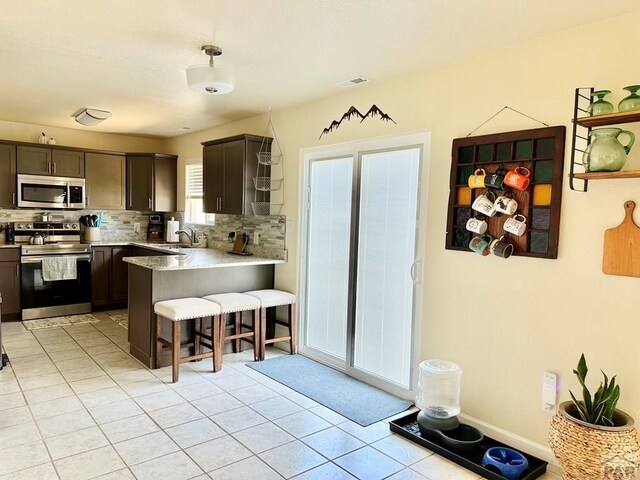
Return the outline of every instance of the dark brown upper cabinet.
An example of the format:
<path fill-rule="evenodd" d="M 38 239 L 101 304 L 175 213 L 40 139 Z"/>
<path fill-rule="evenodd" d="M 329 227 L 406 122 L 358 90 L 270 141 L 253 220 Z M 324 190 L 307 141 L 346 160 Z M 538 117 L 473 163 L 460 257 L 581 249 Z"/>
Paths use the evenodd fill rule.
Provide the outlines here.
<path fill-rule="evenodd" d="M 85 157 L 86 203 L 87 208 L 106 210 L 126 210 L 126 156 L 96 153 L 87 153 Z"/>
<path fill-rule="evenodd" d="M 85 152 L 76 150 L 55 149 L 44 147 L 38 147 L 19 145 L 17 148 L 17 172 L 22 174 L 45 175 L 83 178 L 85 173 Z"/>
<path fill-rule="evenodd" d="M 261 150 L 270 150 L 272 138 L 244 134 L 237 136 L 203 142 L 203 160 L 204 212 L 211 213 L 233 214 L 237 215 L 252 214 L 251 203 L 255 199 L 253 178 L 257 175 L 257 153 Z M 268 167 L 261 169 L 261 175 L 269 176 L 270 172 Z M 267 193 L 267 198 L 260 196 L 260 201 L 269 201 Z"/>
<path fill-rule="evenodd" d="M 126 206 L 127 210 L 146 211 L 172 212 L 177 210 L 177 156 L 164 154 L 127 154 L 127 171 Z"/>
<path fill-rule="evenodd" d="M 7 208 L 15 207 L 16 197 L 16 149 L 15 145 L 0 143 L 0 207 Z"/>

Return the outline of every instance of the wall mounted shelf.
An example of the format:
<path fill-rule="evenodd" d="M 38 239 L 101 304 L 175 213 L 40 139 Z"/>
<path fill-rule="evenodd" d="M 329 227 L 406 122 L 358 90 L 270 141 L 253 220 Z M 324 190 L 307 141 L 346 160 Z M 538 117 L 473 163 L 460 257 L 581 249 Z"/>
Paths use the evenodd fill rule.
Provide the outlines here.
<path fill-rule="evenodd" d="M 580 125 L 586 127 L 596 127 L 629 123 L 640 122 L 640 111 L 630 111 L 628 112 L 624 112 L 600 115 L 595 116 L 581 117 L 574 120 L 576 122 Z"/>
<path fill-rule="evenodd" d="M 575 173 L 573 176 L 575 178 L 585 180 L 611 179 L 632 178 L 640 178 L 640 170 L 630 170 L 626 171 L 606 172 Z"/>
<path fill-rule="evenodd" d="M 633 178 L 640 178 L 640 170 L 625 170 L 613 172 L 575 172 L 576 165 L 583 170 L 582 157 L 590 142 L 591 128 L 640 122 L 640 111 L 629 111 L 593 116 L 589 115 L 594 87 L 580 87 L 575 90 L 572 143 L 569 179 L 570 190 L 587 192 L 589 180 L 599 180 Z M 581 180 L 583 185 L 576 185 L 575 180 Z"/>

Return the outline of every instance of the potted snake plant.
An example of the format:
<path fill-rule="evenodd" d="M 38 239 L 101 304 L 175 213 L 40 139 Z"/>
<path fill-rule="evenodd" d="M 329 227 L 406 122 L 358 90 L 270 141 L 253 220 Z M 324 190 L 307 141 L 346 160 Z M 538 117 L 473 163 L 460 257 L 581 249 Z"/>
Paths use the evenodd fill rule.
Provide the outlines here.
<path fill-rule="evenodd" d="M 562 402 L 550 425 L 550 445 L 563 470 L 564 480 L 627 479 L 635 479 L 640 470 L 640 442 L 632 417 L 616 408 L 621 391 L 614 375 L 611 379 L 602 371 L 603 379 L 593 396 L 586 384 L 588 369 L 583 353 L 574 372 L 583 391 L 579 400 L 570 390 L 571 401 Z"/>

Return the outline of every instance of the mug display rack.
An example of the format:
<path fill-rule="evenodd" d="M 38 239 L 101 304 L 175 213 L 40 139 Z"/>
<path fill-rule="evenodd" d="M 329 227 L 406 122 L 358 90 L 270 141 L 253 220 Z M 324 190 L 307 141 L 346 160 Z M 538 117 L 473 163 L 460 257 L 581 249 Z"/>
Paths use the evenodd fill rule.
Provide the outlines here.
<path fill-rule="evenodd" d="M 445 249 L 473 252 L 469 247 L 471 239 L 478 235 L 466 229 L 467 219 L 482 216 L 472 208 L 473 201 L 491 189 L 497 197 L 509 192 L 519 205 L 514 215 L 498 214 L 492 217 L 483 217 L 489 223 L 486 233 L 496 240 L 505 235 L 508 241 L 514 246 L 513 255 L 553 259 L 557 258 L 562 190 L 562 179 L 564 164 L 565 126 L 550 127 L 471 137 L 453 139 L 446 240 Z M 503 190 L 483 188 L 470 188 L 468 182 L 476 170 L 483 169 L 489 175 L 501 169 L 511 170 L 522 166 L 531 172 L 529 187 L 523 191 L 507 188 Z M 518 214 L 524 215 L 527 224 L 525 233 L 521 236 L 506 233 L 503 227 L 506 220 Z"/>

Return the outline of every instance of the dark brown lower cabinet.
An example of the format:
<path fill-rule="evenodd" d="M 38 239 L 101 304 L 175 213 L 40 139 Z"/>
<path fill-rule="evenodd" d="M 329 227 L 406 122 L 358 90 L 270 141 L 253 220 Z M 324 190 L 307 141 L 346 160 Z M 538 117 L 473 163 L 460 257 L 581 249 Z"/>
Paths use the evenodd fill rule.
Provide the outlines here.
<path fill-rule="evenodd" d="M 111 247 L 92 247 L 92 266 L 91 270 L 92 288 L 92 306 L 105 306 L 111 303 L 110 285 L 111 281 L 110 269 L 111 265 Z"/>
<path fill-rule="evenodd" d="M 111 277 L 112 279 L 111 294 L 112 301 L 116 303 L 127 303 L 128 295 L 128 264 L 122 260 L 125 257 L 135 256 L 135 251 L 134 247 L 126 246 L 112 247 L 112 254 Z"/>
<path fill-rule="evenodd" d="M 128 298 L 128 264 L 122 260 L 126 257 L 168 255 L 166 253 L 134 246 L 124 245 L 126 246 L 113 246 L 93 247 L 92 280 L 92 306 L 97 309 L 122 308 L 127 306 Z"/>
<path fill-rule="evenodd" d="M 128 280 L 128 264 L 121 260 L 125 257 L 134 256 L 135 247 L 125 246 L 120 246 L 114 247 L 106 246 L 104 247 L 93 247 L 92 280 L 92 306 L 102 308 L 121 308 L 126 306 L 127 302 Z"/>
<path fill-rule="evenodd" d="M 20 292 L 20 250 L 11 248 L 0 251 L 0 294 L 2 297 L 2 320 L 5 321 L 19 320 L 21 315 Z"/>

